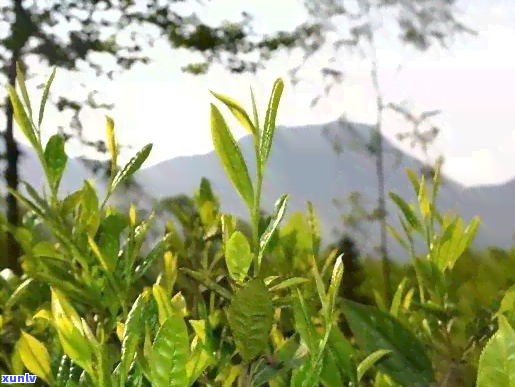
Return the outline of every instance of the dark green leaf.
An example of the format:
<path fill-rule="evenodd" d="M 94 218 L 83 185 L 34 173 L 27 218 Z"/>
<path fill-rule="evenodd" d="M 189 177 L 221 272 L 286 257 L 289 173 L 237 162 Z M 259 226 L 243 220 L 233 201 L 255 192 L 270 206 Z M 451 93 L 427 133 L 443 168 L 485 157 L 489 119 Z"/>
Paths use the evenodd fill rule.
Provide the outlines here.
<path fill-rule="evenodd" d="M 47 143 L 44 153 L 44 156 L 49 175 L 48 177 L 50 181 L 48 182 L 52 189 L 57 190 L 59 186 L 62 176 L 65 170 L 68 158 L 65 151 L 65 139 L 60 135 L 56 134 L 51 137 Z"/>
<path fill-rule="evenodd" d="M 256 279 L 249 282 L 242 288 L 237 291 L 227 311 L 228 320 L 236 342 L 237 347 L 244 359 L 248 362 L 266 349 L 273 322 L 274 310 L 270 295 L 264 283 L 260 279 Z"/>
<path fill-rule="evenodd" d="M 391 355 L 384 359 L 378 366 L 381 371 L 387 373 L 396 381 L 406 386 L 432 387 L 435 382 L 432 364 L 426 352 L 424 344 L 409 330 L 402 325 L 399 321 L 378 309 L 345 300 L 345 307 L 344 312 L 348 322 L 355 336 L 367 352 L 371 353 L 381 349 L 392 351 Z"/>

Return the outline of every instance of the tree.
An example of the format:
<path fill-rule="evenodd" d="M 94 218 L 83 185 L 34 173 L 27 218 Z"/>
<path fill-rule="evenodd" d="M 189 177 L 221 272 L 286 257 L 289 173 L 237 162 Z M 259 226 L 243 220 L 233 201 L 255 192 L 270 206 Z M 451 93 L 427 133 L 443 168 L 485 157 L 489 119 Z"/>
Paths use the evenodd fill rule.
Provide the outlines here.
<path fill-rule="evenodd" d="M 150 58 L 144 54 L 146 48 L 152 47 L 156 40 L 165 37 L 173 49 L 186 48 L 203 53 L 208 60 L 223 61 L 229 70 L 235 73 L 254 69 L 253 63 L 235 60 L 235 53 L 243 51 L 247 53 L 257 50 L 265 50 L 270 44 L 277 48 L 288 43 L 265 40 L 247 41 L 250 32 L 249 15 L 243 14 L 242 21 L 235 23 L 224 22 L 219 26 L 211 26 L 204 23 L 192 12 L 185 14 L 179 11 L 181 0 L 168 1 L 148 0 L 135 2 L 128 0 L 51 0 L 44 2 L 33 2 L 28 5 L 21 0 L 11 0 L 0 6 L 0 30 L 7 30 L 9 34 L 0 37 L 0 74 L 4 75 L 11 86 L 15 86 L 16 72 L 16 63 L 20 62 L 19 76 L 31 77 L 30 66 L 37 63 L 74 72 L 92 69 L 98 77 L 113 79 L 119 71 L 129 69 L 137 63 L 149 64 Z M 100 152 L 105 152 L 106 147 L 103 141 L 86 139 L 80 119 L 80 112 L 86 107 L 97 109 L 110 109 L 112 105 L 96 102 L 95 91 L 91 91 L 86 99 L 61 96 L 54 101 L 59 111 L 69 111 L 73 113 L 69 130 L 58 128 L 65 139 L 75 138 L 85 146 L 94 148 Z M 6 149 L 4 158 L 7 163 L 5 175 L 8 187 L 17 191 L 19 180 L 18 166 L 19 151 L 13 135 L 13 117 L 9 99 L 6 103 L 6 128 L 4 134 Z M 9 234 L 9 252 L 6 265 L 19 275 L 21 268 L 18 258 L 21 252 L 13 236 Z M 15 227 L 19 224 L 19 211 L 13 195 L 7 194 L 7 212 L 9 223 Z M 202 75 L 206 69 L 202 64 L 191 64 L 183 70 Z M 201 0 L 188 0 L 191 5 L 202 4 Z M 111 64 L 100 63 L 106 58 L 114 59 Z"/>

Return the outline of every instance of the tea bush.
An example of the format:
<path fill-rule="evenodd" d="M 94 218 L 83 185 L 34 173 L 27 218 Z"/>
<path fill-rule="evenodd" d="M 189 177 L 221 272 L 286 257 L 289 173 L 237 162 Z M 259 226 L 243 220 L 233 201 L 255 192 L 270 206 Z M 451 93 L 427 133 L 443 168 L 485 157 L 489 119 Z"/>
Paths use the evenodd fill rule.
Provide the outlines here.
<path fill-rule="evenodd" d="M 379 265 L 367 260 L 363 264 L 362 283 L 344 275 L 344 261 L 336 249 L 322 250 L 316 209 L 308 202 L 305 214 L 296 213 L 280 228 L 290 196 L 278 197 L 272 216 L 265 217 L 260 210 L 263 177 L 273 141 L 276 116 L 284 86 L 280 78 L 274 84 L 262 127 L 253 97 L 252 116 L 228 96 L 212 93 L 253 136 L 257 169 L 254 184 L 240 150 L 219 108 L 211 104 L 211 135 L 224 170 L 249 210 L 250 221 L 247 225 L 229 214 L 221 214 L 219 202 L 206 179 L 192 198 L 174 197 L 161 203 L 159 210 L 171 215 L 164 234 L 147 255 L 141 251 L 155 216 L 139 220 L 135 206 L 126 213 L 107 204 L 117 186 L 138 171 L 153 147 L 147 144 L 120 170 L 116 170 L 118 151 L 112 119 L 106 118 L 106 131 L 113 168 L 106 198 L 99 198 L 92 181 L 85 181 L 81 189 L 59 199 L 59 184 L 67 162 L 63 137 L 53 134 L 43 147 L 41 126 L 45 104 L 55 72 L 51 75 L 44 92 L 36 122 L 22 76 L 17 77 L 21 96 L 11 87 L 9 91 L 17 124 L 37 153 L 47 180 L 48 192 L 42 193 L 25 183 L 26 193 L 13 192 L 33 220 L 15 229 L 4 227 L 15 234 L 23 249 L 22 265 L 25 273 L 19 278 L 5 269 L 0 277 L 2 343 L 0 369 L 3 376 L 30 372 L 38 377 L 37 383 L 54 387 L 201 386 L 339 387 L 344 386 L 406 387 L 455 386 L 500 387 L 515 386 L 514 359 L 515 325 L 512 251 L 507 258 L 475 256 L 467 250 L 480 222 L 475 218 L 468 226 L 457 216 L 439 214 L 435 205 L 438 191 L 439 170 L 431 186 L 410 171 L 407 172 L 419 201 L 411 205 L 393 193 L 389 196 L 399 207 L 403 234 L 391 228 L 392 235 L 411 255 L 410 265 L 394 265 L 395 294 L 391 303 L 383 299 Z M 427 254 L 423 257 L 414 256 L 413 239 L 417 234 L 426 240 Z M 345 335 L 340 327 L 343 322 L 351 329 Z M 155 281 L 148 273 L 158 267 Z M 372 306 L 357 302 L 369 300 Z"/>

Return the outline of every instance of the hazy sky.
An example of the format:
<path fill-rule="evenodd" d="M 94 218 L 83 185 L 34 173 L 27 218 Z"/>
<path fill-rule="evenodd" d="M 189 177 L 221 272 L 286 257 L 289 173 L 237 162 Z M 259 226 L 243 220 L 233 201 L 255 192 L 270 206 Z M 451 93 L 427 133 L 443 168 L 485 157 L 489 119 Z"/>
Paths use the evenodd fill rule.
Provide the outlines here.
<path fill-rule="evenodd" d="M 457 40 L 451 51 L 434 50 L 423 55 L 405 50 L 385 37 L 378 42 L 381 86 L 388 100 L 398 102 L 407 98 L 415 111 L 441 109 L 445 112 L 436 121 L 442 128 L 441 137 L 433 149 L 433 155 L 443 153 L 447 158 L 446 173 L 464 184 L 486 184 L 504 181 L 515 176 L 515 33 L 515 9 L 509 0 L 464 0 L 459 4 L 471 26 L 479 30 L 480 36 Z M 183 74 L 180 69 L 192 56 L 183 52 L 173 51 L 162 41 L 152 51 L 154 62 L 146 66 L 138 66 L 120 76 L 113 82 L 98 81 L 91 75 L 70 75 L 59 71 L 53 87 L 53 95 L 57 96 L 60 91 L 74 92 L 81 82 L 98 89 L 117 107 L 110 113 L 116 122 L 119 141 L 138 148 L 149 142 L 154 142 L 154 150 L 146 166 L 177 156 L 209 152 L 212 148 L 209 124 L 210 89 L 232 96 L 250 107 L 249 86 L 253 87 L 263 114 L 273 81 L 299 63 L 297 58 L 279 55 L 257 76 L 233 76 L 216 67 L 206 77 L 194 77 Z M 301 74 L 307 80 L 295 89 L 287 83 L 281 104 L 278 123 L 285 126 L 332 121 L 345 112 L 350 119 L 363 122 L 372 122 L 375 118 L 374 98 L 369 76 L 369 63 L 346 57 L 342 66 L 347 81 L 312 110 L 308 104 L 321 88 L 315 62 Z M 251 1 L 223 0 L 199 12 L 214 19 L 229 18 L 245 10 L 254 15 L 260 28 L 265 31 L 293 27 L 304 20 L 305 14 L 300 0 L 255 0 Z M 100 111 L 83 115 L 85 130 L 92 139 L 104 136 L 104 116 Z M 67 121 L 49 108 L 45 122 L 46 134 L 52 134 L 58 124 Z M 384 131 L 388 137 L 407 128 L 401 121 L 387 118 Z M 131 156 L 135 150 L 125 150 L 122 161 Z M 237 137 L 247 134 L 233 124 Z M 402 72 L 395 77 L 395 70 L 400 63 L 404 66 Z M 69 153 L 76 154 L 82 150 L 69 146 Z M 35 91 L 33 99 L 39 101 L 40 91 Z M 41 68 L 42 75 L 48 70 Z"/>

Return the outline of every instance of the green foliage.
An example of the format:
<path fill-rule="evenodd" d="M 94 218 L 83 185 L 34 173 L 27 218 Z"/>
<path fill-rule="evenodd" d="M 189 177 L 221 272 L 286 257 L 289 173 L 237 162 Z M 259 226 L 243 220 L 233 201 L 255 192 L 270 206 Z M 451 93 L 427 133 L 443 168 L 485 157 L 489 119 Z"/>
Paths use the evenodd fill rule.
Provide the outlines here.
<path fill-rule="evenodd" d="M 30 111 L 19 105 L 18 124 L 23 133 L 33 140 L 48 181 L 49 193 L 40 194 L 27 184 L 27 193 L 13 192 L 27 210 L 26 220 L 14 232 L 24 250 L 23 276 L 19 277 L 6 270 L 0 273 L 1 373 L 8 374 L 32 373 L 50 387 L 98 386 L 103 387 L 142 386 L 242 386 L 339 387 L 488 386 L 511 386 L 514 331 L 514 278 L 515 251 L 474 254 L 468 249 L 479 224 L 475 218 L 467 228 L 460 218 L 435 211 L 439 170 L 430 186 L 412 171 L 407 173 L 419 200 L 416 207 L 392 193 L 391 197 L 400 209 L 404 235 L 396 231 L 396 239 L 412 253 L 412 262 L 393 266 L 392 277 L 397 289 L 390 303 L 384 299 L 380 265 L 369 260 L 360 262 L 352 246 L 344 243 L 322 250 L 316 209 L 308 202 L 306 213 L 294 213 L 281 228 L 289 195 L 281 195 L 270 217 L 259 212 L 265 166 L 271 147 L 282 82 L 276 81 L 263 127 L 259 127 L 257 110 L 253 102 L 253 118 L 234 100 L 215 94 L 254 136 L 257 166 L 256 179 L 252 185 L 245 160 L 233 153 L 241 153 L 220 112 L 213 106 L 212 132 L 217 152 L 233 184 L 248 204 L 251 216 L 249 224 L 220 211 L 220 204 L 206 178 L 192 197 L 180 196 L 164 199 L 155 213 L 171 215 L 160 240 L 144 255 L 143 248 L 155 216 L 141 220 L 134 206 L 126 214 L 106 203 L 116 184 L 136 172 L 150 152 L 150 145 L 143 148 L 120 172 L 112 173 L 111 189 L 102 203 L 92 182 L 85 181 L 81 189 L 61 199 L 57 194 L 67 157 L 59 135 L 51 137 L 44 150 Z M 113 122 L 108 117 L 106 131 L 113 161 L 118 156 Z M 428 252 L 420 257 L 413 253 L 414 236 L 425 238 Z M 25 106 L 30 101 L 21 87 Z M 247 184 L 237 179 L 247 173 Z M 370 306 L 355 301 L 368 299 Z M 46 233 L 41 233 L 38 224 L 45 227 Z M 347 324 L 351 331 L 339 329 Z M 13 89 L 10 97 L 18 98 Z"/>

